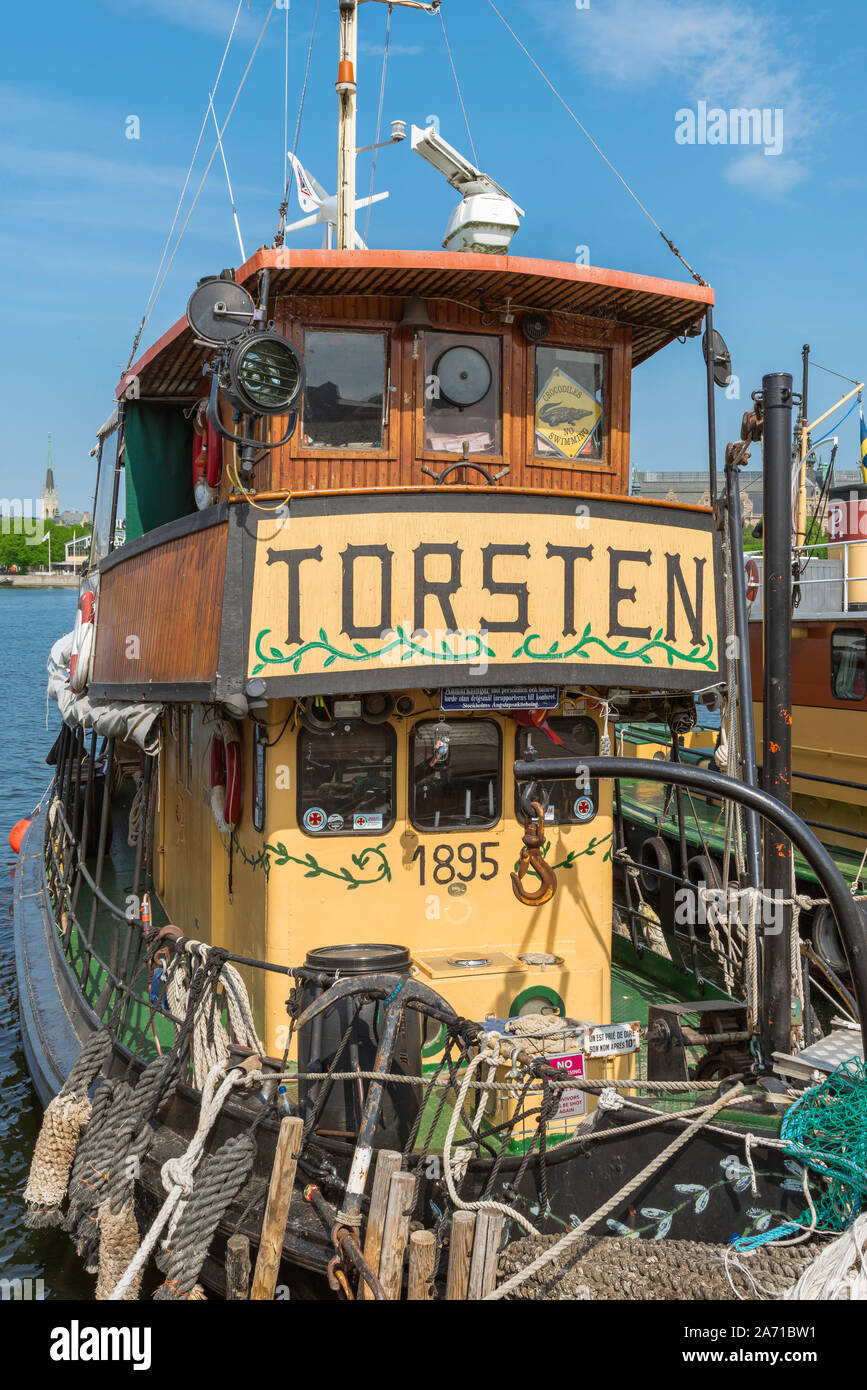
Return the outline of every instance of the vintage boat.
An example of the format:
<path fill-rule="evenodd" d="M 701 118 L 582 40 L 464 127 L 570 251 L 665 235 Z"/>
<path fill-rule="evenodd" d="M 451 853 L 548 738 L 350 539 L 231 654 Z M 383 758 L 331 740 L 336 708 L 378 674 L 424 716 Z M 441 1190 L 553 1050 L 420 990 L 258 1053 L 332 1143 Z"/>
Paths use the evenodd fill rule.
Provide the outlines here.
<path fill-rule="evenodd" d="M 700 693 L 737 694 L 725 650 L 731 559 L 723 543 L 723 510 L 629 497 L 631 373 L 659 351 L 691 355 L 710 416 L 709 490 L 716 497 L 714 379 L 713 292 L 707 285 L 512 256 L 520 212 L 512 200 L 432 129 L 413 128 L 412 144 L 461 194 L 441 252 L 358 250 L 355 226 L 355 4 L 341 3 L 339 189 L 333 250 L 262 247 L 238 269 L 202 278 L 180 320 L 126 370 L 98 440 L 94 535 L 74 632 L 54 645 L 48 669 L 62 719 L 52 782 L 24 835 L 16 884 L 16 934 L 25 1052 L 47 1118 L 27 1189 L 33 1223 L 63 1220 L 99 1276 L 97 1297 L 134 1297 L 168 1222 L 160 1297 L 193 1297 L 201 1286 L 238 1298 L 238 1239 L 253 1246 L 255 1298 L 276 1292 L 400 1297 L 407 1248 L 409 1296 L 496 1297 L 500 1245 L 523 1234 L 576 1238 L 598 1222 L 608 1233 L 724 1243 L 800 1219 L 809 1177 L 776 1141 L 791 1096 L 773 1072 L 772 1050 L 792 1047 L 787 976 L 732 954 L 730 989 L 698 1002 L 647 986 L 612 964 L 614 845 L 628 874 L 617 789 L 640 765 L 612 754 L 611 708 L 691 725 Z M 860 1002 L 865 969 L 850 897 L 821 846 L 781 801 L 721 773 L 649 760 L 644 772 L 687 794 L 726 796 L 795 840 L 834 905 Z M 126 543 L 113 543 L 125 489 Z"/>

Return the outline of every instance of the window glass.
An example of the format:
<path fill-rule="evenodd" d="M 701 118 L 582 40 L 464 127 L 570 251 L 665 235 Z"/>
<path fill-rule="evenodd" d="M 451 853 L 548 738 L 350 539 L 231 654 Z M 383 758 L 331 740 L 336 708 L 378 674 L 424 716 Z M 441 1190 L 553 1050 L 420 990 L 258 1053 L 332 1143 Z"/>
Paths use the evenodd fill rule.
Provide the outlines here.
<path fill-rule="evenodd" d="M 93 518 L 92 540 L 89 565 L 93 566 L 106 556 L 113 547 L 110 532 L 115 473 L 119 435 L 119 431 L 116 429 L 103 439 L 100 447 L 99 464 Z"/>
<path fill-rule="evenodd" d="M 527 756 L 544 757 L 560 756 L 578 758 L 595 756 L 598 750 L 597 728 L 593 721 L 584 717 L 548 717 L 547 725 L 562 741 L 561 745 L 555 744 L 541 728 L 519 728 L 516 741 L 516 753 L 518 760 Z M 577 824 L 589 820 L 598 807 L 598 784 L 595 778 L 579 787 L 574 778 L 567 781 L 554 781 L 546 784 L 543 798 L 546 824 Z M 523 823 L 524 813 L 520 804 L 520 791 L 516 788 L 516 817 Z"/>
<path fill-rule="evenodd" d="M 394 771 L 395 733 L 389 725 L 369 725 L 362 722 L 340 721 L 322 734 L 301 730 L 298 743 L 298 817 L 300 826 L 306 833 L 317 836 L 379 833 L 390 828 L 394 820 Z"/>
<path fill-rule="evenodd" d="M 386 367 L 387 337 L 384 333 L 310 331 L 305 334 L 306 383 L 303 412 L 303 443 L 306 448 L 367 450 L 382 448 L 386 407 Z"/>
<path fill-rule="evenodd" d="M 861 630 L 839 630 L 832 633 L 831 652 L 831 682 L 833 695 L 836 699 L 861 701 L 867 697 L 867 633 Z"/>
<path fill-rule="evenodd" d="M 605 354 L 558 347 L 537 347 L 535 381 L 535 455 L 542 458 L 559 458 L 570 461 L 602 461 L 604 437 L 604 392 Z"/>
<path fill-rule="evenodd" d="M 431 720 L 416 724 L 412 732 L 411 754 L 412 776 L 412 823 L 421 830 L 441 830 L 489 827 L 499 821 L 501 810 L 501 765 L 499 728 L 492 720 Z"/>
<path fill-rule="evenodd" d="M 501 339 L 487 335 L 465 335 L 429 332 L 425 334 L 425 451 L 462 453 L 465 441 L 469 444 L 469 454 L 500 454 L 502 450 L 501 390 Z"/>

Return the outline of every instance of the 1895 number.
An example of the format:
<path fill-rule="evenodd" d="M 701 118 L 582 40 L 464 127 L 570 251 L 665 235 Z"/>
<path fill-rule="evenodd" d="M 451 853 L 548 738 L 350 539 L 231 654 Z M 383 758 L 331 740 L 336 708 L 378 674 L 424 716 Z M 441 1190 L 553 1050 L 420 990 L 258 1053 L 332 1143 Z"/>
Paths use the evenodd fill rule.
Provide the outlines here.
<path fill-rule="evenodd" d="M 433 846 L 428 852 L 428 846 L 420 844 L 413 855 L 411 863 L 418 861 L 420 886 L 425 886 L 429 874 L 432 882 L 443 887 L 458 879 L 464 882 L 470 882 L 478 876 L 481 881 L 489 881 L 497 876 L 499 865 L 489 852 L 498 848 L 497 842 L 484 842 L 478 846 L 468 842 L 455 845 L 445 842 Z"/>

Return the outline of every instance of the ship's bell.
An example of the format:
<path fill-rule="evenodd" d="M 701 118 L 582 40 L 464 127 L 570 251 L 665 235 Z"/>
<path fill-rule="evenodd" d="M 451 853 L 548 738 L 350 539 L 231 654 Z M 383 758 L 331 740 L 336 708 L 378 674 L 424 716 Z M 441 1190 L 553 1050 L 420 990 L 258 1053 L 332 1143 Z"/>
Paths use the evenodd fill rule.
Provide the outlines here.
<path fill-rule="evenodd" d="M 403 330 L 421 331 L 432 330 L 434 326 L 428 314 L 425 302 L 419 297 L 415 296 L 407 300 L 399 328 Z"/>

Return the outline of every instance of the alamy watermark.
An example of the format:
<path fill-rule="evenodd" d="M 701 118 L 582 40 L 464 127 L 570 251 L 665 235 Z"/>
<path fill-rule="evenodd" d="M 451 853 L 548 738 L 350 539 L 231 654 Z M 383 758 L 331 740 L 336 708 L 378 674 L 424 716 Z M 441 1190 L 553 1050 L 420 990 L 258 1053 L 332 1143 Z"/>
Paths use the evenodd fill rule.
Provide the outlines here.
<path fill-rule="evenodd" d="M 709 107 L 707 101 L 698 101 L 695 108 L 679 108 L 675 114 L 675 141 L 682 145 L 720 145 L 761 146 L 766 156 L 778 156 L 782 153 L 784 138 L 784 114 L 782 108 L 729 108 Z"/>
<path fill-rule="evenodd" d="M 752 913 L 755 926 L 766 936 L 778 935 L 783 931 L 787 899 L 781 890 L 757 892 L 749 887 L 743 889 L 730 885 L 726 889 L 701 883 L 678 888 L 674 896 L 674 921 L 676 926 L 705 926 L 725 923 L 731 926 L 749 927 Z"/>

